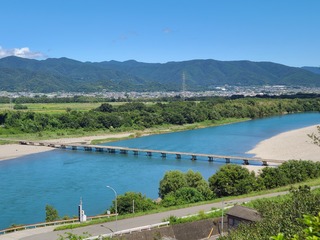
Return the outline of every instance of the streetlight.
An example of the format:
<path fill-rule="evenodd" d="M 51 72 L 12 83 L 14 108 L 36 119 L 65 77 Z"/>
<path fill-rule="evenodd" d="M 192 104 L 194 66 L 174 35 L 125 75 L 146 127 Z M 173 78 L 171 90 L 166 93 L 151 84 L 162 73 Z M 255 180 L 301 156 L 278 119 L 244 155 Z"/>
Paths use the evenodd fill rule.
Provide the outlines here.
<path fill-rule="evenodd" d="M 117 208 L 117 193 L 114 188 L 113 188 L 110 186 L 106 186 L 106 187 L 111 189 L 111 191 L 112 189 L 115 195 L 115 206 L 116 220 L 116 226 L 115 230 L 117 231 L 117 215 L 118 217 Z"/>

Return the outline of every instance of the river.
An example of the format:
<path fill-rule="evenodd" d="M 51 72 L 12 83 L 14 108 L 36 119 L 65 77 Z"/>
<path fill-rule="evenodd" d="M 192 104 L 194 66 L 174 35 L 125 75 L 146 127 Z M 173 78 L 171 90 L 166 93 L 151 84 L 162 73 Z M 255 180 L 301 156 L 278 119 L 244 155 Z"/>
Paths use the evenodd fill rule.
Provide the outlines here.
<path fill-rule="evenodd" d="M 185 172 L 191 169 L 199 172 L 207 179 L 220 167 L 225 164 L 223 160 L 209 163 L 206 158 L 191 162 L 189 157 L 184 157 L 178 161 L 174 156 L 169 156 L 165 159 L 161 158 L 160 154 L 149 157 L 141 154 L 137 156 L 130 154 L 126 155 L 66 150 L 56 150 L 0 162 L 0 174 L 1 178 L 0 185 L 0 230 L 14 224 L 29 224 L 45 221 L 45 205 L 49 204 L 55 207 L 61 216 L 76 216 L 80 197 L 83 201 L 83 208 L 88 216 L 100 214 L 109 208 L 114 197 L 114 192 L 105 185 L 110 185 L 120 194 L 129 191 L 139 192 L 153 199 L 157 199 L 159 182 L 167 170 L 180 170 Z M 313 125 L 320 124 L 320 113 L 305 113 L 301 114 L 293 114 L 254 120 L 221 126 L 194 130 L 149 136 L 111 143 L 107 145 L 186 152 L 205 153 L 240 156 L 252 156 L 246 153 L 261 141 L 284 132 Z"/>

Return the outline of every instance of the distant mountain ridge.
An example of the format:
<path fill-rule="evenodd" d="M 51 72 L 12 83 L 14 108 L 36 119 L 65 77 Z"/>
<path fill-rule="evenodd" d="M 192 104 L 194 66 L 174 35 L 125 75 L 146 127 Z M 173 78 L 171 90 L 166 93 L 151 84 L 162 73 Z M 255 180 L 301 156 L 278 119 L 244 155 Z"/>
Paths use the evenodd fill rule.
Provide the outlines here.
<path fill-rule="evenodd" d="M 204 90 L 209 90 L 216 86 L 229 85 L 255 86 L 268 85 L 278 85 L 320 87 L 320 75 L 307 69 L 291 67 L 275 63 L 269 62 L 233 61 L 201 60 L 194 60 L 178 62 L 158 63 L 144 63 L 131 60 L 123 62 L 114 61 L 94 62 L 82 62 L 66 58 L 49 58 L 45 60 L 34 60 L 15 57 L 12 56 L 0 59 L 0 91 L 21 91 L 44 92 L 66 91 L 77 92 L 92 92 L 104 90 L 109 91 L 177 91 L 181 90 L 182 82 L 182 75 L 184 74 L 186 80 L 187 90 L 191 91 Z"/>
<path fill-rule="evenodd" d="M 312 72 L 318 74 L 320 74 L 320 67 L 316 67 L 304 66 L 306 67 L 302 67 L 302 69 Z"/>

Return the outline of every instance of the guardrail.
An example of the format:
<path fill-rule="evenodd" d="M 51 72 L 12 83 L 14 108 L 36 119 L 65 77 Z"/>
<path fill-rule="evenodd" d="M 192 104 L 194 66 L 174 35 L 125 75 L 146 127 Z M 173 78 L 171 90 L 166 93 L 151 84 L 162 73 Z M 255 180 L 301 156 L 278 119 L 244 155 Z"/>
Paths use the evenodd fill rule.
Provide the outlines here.
<path fill-rule="evenodd" d="M 0 235 L 2 235 L 18 231 L 33 229 L 41 227 L 46 227 L 50 226 L 61 225 L 71 223 L 80 223 L 78 218 L 73 218 L 71 219 L 54 221 L 50 222 L 36 223 L 37 224 L 24 225 L 0 230 Z M 105 214 L 107 215 L 103 215 L 91 216 L 87 217 L 87 221 L 90 221 L 96 219 L 108 217 L 108 218 L 111 217 L 116 216 L 116 214 Z"/>
<path fill-rule="evenodd" d="M 145 226 L 128 229 L 115 232 L 101 235 L 97 236 L 89 237 L 90 238 L 85 238 L 85 240 L 89 240 L 102 239 L 103 237 L 107 237 L 120 236 L 125 234 L 129 234 L 135 232 L 140 232 L 144 230 L 150 230 L 154 228 L 158 228 L 160 227 L 167 226 L 171 223 L 168 221 L 164 222 L 155 224 L 147 225 Z"/>

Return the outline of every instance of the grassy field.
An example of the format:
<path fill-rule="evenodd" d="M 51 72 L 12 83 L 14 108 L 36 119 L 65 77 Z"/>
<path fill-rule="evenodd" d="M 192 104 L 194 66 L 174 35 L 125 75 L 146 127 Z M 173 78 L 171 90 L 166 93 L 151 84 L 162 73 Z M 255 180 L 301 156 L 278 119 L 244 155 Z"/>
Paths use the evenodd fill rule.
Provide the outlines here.
<path fill-rule="evenodd" d="M 31 111 L 35 112 L 51 114 L 58 113 L 66 112 L 67 109 L 75 110 L 80 111 L 88 111 L 95 108 L 99 107 L 102 103 L 30 103 L 26 104 L 22 104 L 28 107 L 28 109 L 22 111 Z M 7 110 L 11 109 L 13 105 L 7 104 L 0 104 L 0 111 L 3 110 Z"/>
<path fill-rule="evenodd" d="M 82 111 L 88 111 L 96 108 L 103 104 L 102 102 L 97 103 L 93 102 L 91 103 L 30 103 L 22 104 L 23 106 L 27 106 L 28 110 L 18 110 L 21 111 L 31 111 L 41 113 L 53 114 L 58 113 L 62 113 L 67 111 L 67 109 L 71 110 Z M 0 111 L 8 110 L 12 110 L 12 109 L 14 105 L 12 104 L 0 104 Z M 128 102 L 109 102 L 107 103 L 116 106 L 122 105 Z M 145 105 L 156 104 L 153 102 L 146 102 Z"/>

